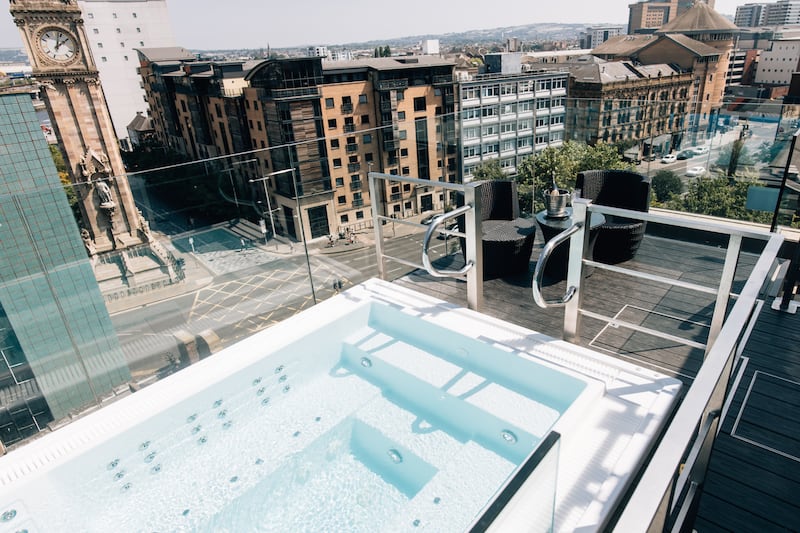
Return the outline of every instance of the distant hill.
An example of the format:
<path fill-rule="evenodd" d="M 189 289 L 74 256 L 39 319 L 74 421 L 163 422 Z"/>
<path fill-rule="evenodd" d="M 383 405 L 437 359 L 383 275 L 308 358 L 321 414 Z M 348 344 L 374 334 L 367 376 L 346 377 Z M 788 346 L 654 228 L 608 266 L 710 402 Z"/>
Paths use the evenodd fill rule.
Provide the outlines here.
<path fill-rule="evenodd" d="M 473 30 L 463 32 L 439 34 L 418 35 L 398 38 L 390 38 L 357 43 L 348 43 L 341 45 L 335 45 L 335 47 L 356 48 L 369 48 L 379 45 L 411 46 L 425 39 L 438 39 L 441 46 L 448 46 L 467 45 L 483 43 L 500 43 L 509 38 L 516 38 L 523 42 L 533 42 L 578 39 L 580 34 L 590 24 L 538 23 L 533 24 Z"/>
<path fill-rule="evenodd" d="M 517 38 L 524 44 L 538 43 L 546 41 L 577 40 L 581 34 L 591 24 L 539 23 L 523 25 L 502 27 L 487 29 L 479 29 L 453 33 L 437 34 L 428 34 L 400 37 L 388 37 L 384 39 L 359 42 L 339 43 L 335 44 L 325 43 L 310 43 L 306 45 L 293 47 L 273 48 L 273 52 L 304 52 L 308 46 L 327 46 L 332 49 L 366 50 L 373 49 L 378 46 L 388 46 L 393 49 L 400 48 L 410 48 L 427 39 L 439 39 L 442 51 L 447 50 L 453 47 L 470 46 L 485 44 L 503 44 L 507 38 Z M 192 50 L 195 52 L 208 53 L 210 50 Z M 227 51 L 221 50 L 214 50 L 215 55 Z M 236 53 L 244 52 L 239 48 Z M 230 53 L 234 50 L 226 50 Z"/>

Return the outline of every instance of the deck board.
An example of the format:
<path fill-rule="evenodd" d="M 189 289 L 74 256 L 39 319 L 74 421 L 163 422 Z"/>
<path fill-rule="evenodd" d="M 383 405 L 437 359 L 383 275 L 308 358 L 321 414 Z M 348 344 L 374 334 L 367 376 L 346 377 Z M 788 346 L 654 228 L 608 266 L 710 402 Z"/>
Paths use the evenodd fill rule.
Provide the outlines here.
<path fill-rule="evenodd" d="M 774 311 L 766 301 L 742 356 L 747 365 L 715 444 L 694 527 L 698 531 L 800 531 L 800 390 L 800 316 Z M 582 283 L 584 309 L 701 343 L 706 343 L 716 296 L 598 269 Z M 703 350 L 585 317 L 577 343 L 683 380 L 689 386 L 703 362 Z M 665 239 L 647 234 L 635 259 L 623 265 L 641 272 L 715 288 L 720 281 L 725 255 L 724 248 Z M 561 308 L 541 309 L 533 302 L 530 286 L 533 272 L 542 244 L 537 237 L 529 272 L 513 277 L 484 283 L 484 313 L 551 336 L 561 338 L 564 312 Z M 463 281 L 435 278 L 417 270 L 395 282 L 459 305 L 466 306 L 466 285 Z M 741 288 L 758 257 L 754 253 L 742 252 L 734 279 L 734 293 Z M 559 298 L 566 288 L 563 281 L 543 287 L 544 298 Z M 449 266 L 461 266 L 461 258 L 447 258 Z M 756 387 L 750 386 L 757 371 Z"/>

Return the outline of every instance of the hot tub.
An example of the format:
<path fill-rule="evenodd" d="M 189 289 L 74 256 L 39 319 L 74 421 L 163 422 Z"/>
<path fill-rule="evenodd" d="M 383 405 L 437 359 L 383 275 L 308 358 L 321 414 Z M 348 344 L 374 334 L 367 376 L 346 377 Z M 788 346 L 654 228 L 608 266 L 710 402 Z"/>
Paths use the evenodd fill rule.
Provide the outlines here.
<path fill-rule="evenodd" d="M 475 526 L 568 530 L 578 527 L 602 527 L 675 401 L 679 382 L 379 280 L 370 280 L 128 397 L 72 423 L 0 458 L 0 531 L 300 531 L 463 531 Z"/>

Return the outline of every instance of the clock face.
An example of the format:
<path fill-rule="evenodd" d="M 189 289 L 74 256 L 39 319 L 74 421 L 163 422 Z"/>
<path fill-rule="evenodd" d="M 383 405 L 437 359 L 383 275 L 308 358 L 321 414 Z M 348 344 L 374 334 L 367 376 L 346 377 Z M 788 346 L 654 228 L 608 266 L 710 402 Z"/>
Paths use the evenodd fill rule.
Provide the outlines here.
<path fill-rule="evenodd" d="M 74 38 L 65 31 L 57 28 L 51 28 L 44 31 L 41 35 L 39 41 L 41 49 L 47 57 L 55 61 L 64 62 L 70 61 L 76 57 L 76 44 Z"/>

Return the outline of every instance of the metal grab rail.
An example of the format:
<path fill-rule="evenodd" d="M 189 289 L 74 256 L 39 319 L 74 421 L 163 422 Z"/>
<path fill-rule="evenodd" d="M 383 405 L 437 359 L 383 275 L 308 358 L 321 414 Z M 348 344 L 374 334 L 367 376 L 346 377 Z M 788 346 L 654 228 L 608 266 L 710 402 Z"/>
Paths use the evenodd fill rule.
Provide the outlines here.
<path fill-rule="evenodd" d="M 456 277 L 465 276 L 469 270 L 474 267 L 474 261 L 467 261 L 463 268 L 456 270 L 438 270 L 433 266 L 428 253 L 429 244 L 432 236 L 439 231 L 436 229 L 447 220 L 466 213 L 474 208 L 469 205 L 465 205 L 449 212 L 437 215 L 432 220 L 430 225 L 427 230 L 422 243 L 422 263 L 429 274 L 435 277 Z M 465 237 L 465 234 L 458 232 L 453 232 L 445 229 L 444 233 Z"/>
<path fill-rule="evenodd" d="M 571 300 L 578 289 L 573 285 L 569 285 L 563 297 L 557 300 L 547 300 L 542 296 L 540 288 L 542 284 L 545 267 L 550 256 L 557 246 L 570 238 L 583 227 L 583 223 L 577 222 L 548 241 L 543 248 L 536 265 L 532 285 L 532 291 L 534 300 L 536 304 L 543 308 L 563 306 Z"/>

